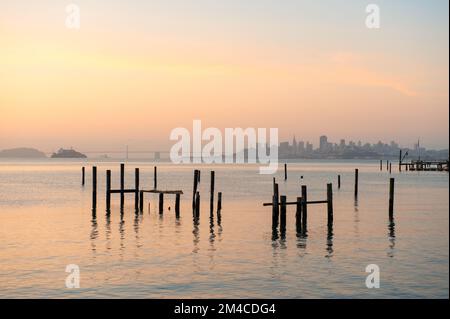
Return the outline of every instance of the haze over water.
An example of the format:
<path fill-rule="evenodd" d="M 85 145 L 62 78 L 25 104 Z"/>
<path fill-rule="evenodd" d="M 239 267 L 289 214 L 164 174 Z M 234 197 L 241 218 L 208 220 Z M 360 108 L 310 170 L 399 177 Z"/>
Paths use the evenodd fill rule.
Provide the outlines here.
<path fill-rule="evenodd" d="M 40 161 L 0 161 L 0 297 L 109 297 L 166 298 L 217 297 L 334 298 L 338 297 L 411 298 L 449 298 L 449 176 L 447 172 L 398 172 L 394 164 L 392 176 L 387 171 L 380 172 L 378 161 L 304 161 L 288 164 L 288 180 L 284 183 L 282 168 L 276 175 L 281 195 L 288 195 L 288 201 L 300 196 L 300 184 L 307 184 L 309 200 L 326 199 L 326 183 L 332 182 L 334 190 L 334 226 L 331 235 L 326 226 L 326 205 L 309 205 L 308 210 L 308 232 L 306 238 L 297 237 L 295 225 L 295 207 L 288 206 L 286 237 L 273 237 L 271 225 L 271 208 L 261 206 L 272 199 L 272 175 L 259 175 L 257 165 L 176 166 L 158 163 L 158 189 L 183 189 L 180 220 L 174 217 L 174 198 L 166 195 L 164 215 L 158 215 L 156 196 L 147 196 L 143 214 L 134 214 L 134 195 L 127 195 L 124 215 L 119 212 L 119 195 L 113 194 L 111 216 L 105 216 L 105 170 L 112 169 L 113 188 L 119 187 L 119 162 L 80 162 L 48 159 Z M 134 186 L 134 167 L 140 167 L 141 185 L 148 189 L 153 187 L 153 162 L 131 162 L 126 163 L 126 189 Z M 223 207 L 220 225 L 215 214 L 211 222 L 209 214 L 209 170 L 216 171 L 216 191 L 223 192 Z M 194 168 L 201 168 L 201 217 L 198 225 L 193 224 L 191 203 Z M 65 288 L 67 264 L 78 264 L 81 272 L 80 290 Z M 97 165 L 99 185 L 97 214 L 93 219 L 91 208 L 91 165 Z M 378 264 L 381 272 L 381 288 L 367 289 L 365 267 L 370 264 Z M 396 178 L 395 225 L 390 224 L 388 218 L 388 190 L 390 177 Z M 354 168 L 359 168 L 359 196 L 356 202 L 353 196 Z M 81 166 L 87 166 L 86 187 L 81 187 Z M 337 190 L 337 174 L 342 176 L 342 188 Z"/>

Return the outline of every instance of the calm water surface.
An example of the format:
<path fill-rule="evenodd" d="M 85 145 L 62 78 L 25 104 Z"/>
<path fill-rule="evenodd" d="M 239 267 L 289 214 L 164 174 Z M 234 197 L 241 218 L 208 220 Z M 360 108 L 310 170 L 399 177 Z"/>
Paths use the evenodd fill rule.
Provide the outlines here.
<path fill-rule="evenodd" d="M 91 162 L 55 161 L 48 160 L 36 162 L 0 161 L 0 298 L 34 297 L 54 298 L 93 297 L 178 298 L 233 298 L 401 298 L 449 298 L 449 175 L 441 172 L 392 172 L 396 179 L 395 224 L 390 224 L 388 218 L 388 188 L 390 175 L 386 171 L 380 172 L 377 161 L 332 161 L 289 163 L 289 179 L 284 183 L 282 169 L 276 174 L 281 194 L 288 195 L 288 201 L 300 196 L 300 184 L 307 184 L 309 200 L 326 198 L 326 183 L 332 182 L 334 189 L 334 226 L 331 233 L 327 228 L 326 205 L 309 205 L 307 236 L 296 236 L 295 207 L 288 208 L 286 237 L 273 236 L 271 226 L 271 208 L 262 206 L 263 202 L 270 201 L 272 192 L 272 176 L 259 175 L 257 166 L 245 165 L 201 166 L 201 216 L 198 224 L 193 222 L 191 209 L 193 166 L 158 165 L 158 189 L 183 189 L 180 220 L 174 217 L 174 198 L 166 196 L 164 215 L 158 215 L 157 196 L 147 196 L 143 213 L 135 215 L 133 195 L 127 194 L 125 212 L 120 215 L 118 195 L 113 195 L 111 216 L 105 215 L 105 169 L 112 169 L 113 188 L 119 188 L 119 164 L 115 162 L 98 163 L 99 196 L 96 217 L 91 212 Z M 126 168 L 126 187 L 133 188 L 135 167 L 141 168 L 141 185 L 150 189 L 153 184 L 153 164 L 146 162 L 128 162 Z M 216 191 L 223 191 L 223 207 L 221 221 L 209 217 L 209 171 L 216 170 Z M 79 265 L 81 273 L 81 289 L 67 289 L 65 285 L 67 264 Z M 370 264 L 378 264 L 381 272 L 381 288 L 367 289 L 365 267 Z M 354 167 L 360 169 L 359 197 L 356 202 L 353 196 Z M 81 168 L 85 164 L 87 168 L 86 187 L 81 187 Z M 337 190 L 337 174 L 342 176 L 342 188 Z"/>

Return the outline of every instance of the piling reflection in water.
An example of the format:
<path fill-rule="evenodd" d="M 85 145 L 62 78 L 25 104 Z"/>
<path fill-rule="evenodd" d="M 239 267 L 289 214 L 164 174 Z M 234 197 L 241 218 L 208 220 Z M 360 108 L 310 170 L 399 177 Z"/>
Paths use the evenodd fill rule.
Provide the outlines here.
<path fill-rule="evenodd" d="M 387 252 L 388 257 L 394 257 L 396 240 L 395 227 L 395 222 L 393 217 L 392 219 L 390 219 L 388 226 L 388 233 L 389 247 L 388 254 Z"/>
<path fill-rule="evenodd" d="M 91 231 L 90 236 L 91 248 L 92 252 L 94 252 L 95 253 L 97 249 L 96 248 L 96 240 L 98 237 L 98 224 L 96 218 L 93 218 L 91 221 Z"/>
<path fill-rule="evenodd" d="M 199 219 L 196 217 L 194 217 L 193 220 L 193 232 L 192 230 L 193 236 L 193 248 L 192 252 L 196 254 L 199 250 L 198 246 L 200 239 L 200 231 L 199 224 L 200 226 Z"/>
<path fill-rule="evenodd" d="M 125 221 L 123 217 L 123 214 L 121 214 L 120 219 L 119 225 L 120 243 L 120 257 L 123 257 L 123 252 L 125 248 L 125 243 L 124 245 L 125 237 Z"/>
<path fill-rule="evenodd" d="M 212 217 L 210 217 L 210 222 L 209 224 L 210 228 L 209 226 L 210 232 L 209 241 L 213 246 L 215 238 L 216 237 L 214 227 L 215 226 L 214 223 L 214 218 Z"/>
<path fill-rule="evenodd" d="M 297 223 L 297 229 L 296 233 L 297 243 L 297 248 L 304 249 L 306 249 L 307 245 L 307 240 L 308 236 L 307 225 L 302 222 L 301 223 Z"/>
<path fill-rule="evenodd" d="M 327 253 L 326 257 L 330 259 L 333 255 L 334 250 L 333 249 L 333 235 L 334 237 L 333 230 L 333 225 L 328 225 L 327 230 L 327 234 L 326 249 Z"/>

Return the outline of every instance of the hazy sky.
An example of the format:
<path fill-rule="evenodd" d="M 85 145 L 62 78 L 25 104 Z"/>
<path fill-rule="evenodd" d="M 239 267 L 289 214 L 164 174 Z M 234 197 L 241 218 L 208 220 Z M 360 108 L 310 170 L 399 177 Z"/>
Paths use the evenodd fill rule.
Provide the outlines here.
<path fill-rule="evenodd" d="M 65 27 L 65 7 L 71 1 L 45 0 L 36 1 L 16 0 L 0 3 L 0 147 L 31 146 L 50 151 L 62 146 L 72 146 L 81 150 L 122 148 L 126 143 L 134 147 L 168 148 L 170 130 L 179 126 L 191 128 L 193 119 L 201 119 L 204 127 L 279 127 L 281 139 L 296 137 L 318 144 L 319 135 L 326 134 L 332 142 L 342 138 L 373 142 L 394 140 L 410 148 L 419 136 L 423 146 L 434 148 L 448 148 L 449 115 L 448 74 L 449 42 L 448 0 L 361 1 L 337 0 L 284 1 L 276 0 L 187 0 L 112 1 L 72 0 L 81 8 L 81 28 L 75 31 Z M 366 5 L 377 3 L 381 10 L 381 29 L 366 29 Z"/>

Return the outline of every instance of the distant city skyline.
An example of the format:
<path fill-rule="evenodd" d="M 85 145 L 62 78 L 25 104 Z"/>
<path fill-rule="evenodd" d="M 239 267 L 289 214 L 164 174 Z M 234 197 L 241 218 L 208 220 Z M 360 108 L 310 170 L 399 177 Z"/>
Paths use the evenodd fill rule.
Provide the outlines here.
<path fill-rule="evenodd" d="M 362 158 L 360 157 L 372 158 L 382 156 L 394 157 L 398 156 L 400 150 L 406 151 L 402 154 L 407 154 L 411 157 L 420 157 L 421 155 L 426 157 L 448 159 L 448 148 L 438 149 L 432 149 L 424 147 L 418 139 L 414 145 L 409 146 L 400 145 L 395 141 L 391 141 L 387 143 L 380 140 L 376 143 L 364 142 L 360 140 L 356 141 L 351 140 L 347 142 L 345 139 L 341 139 L 337 142 L 330 141 L 326 135 L 319 136 L 319 144 L 316 146 L 308 141 L 299 140 L 294 136 L 291 141 L 282 141 L 279 145 L 279 157 L 284 158 L 331 158 L 335 157 L 340 158 Z"/>

